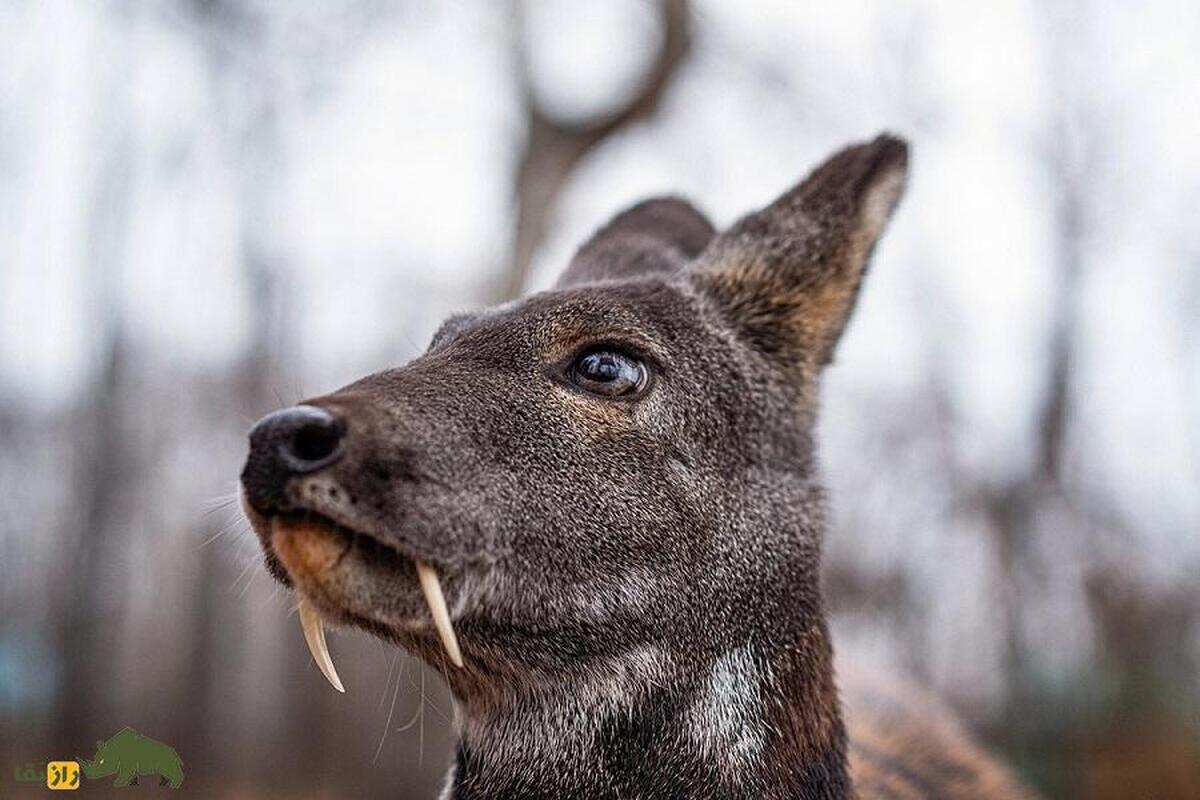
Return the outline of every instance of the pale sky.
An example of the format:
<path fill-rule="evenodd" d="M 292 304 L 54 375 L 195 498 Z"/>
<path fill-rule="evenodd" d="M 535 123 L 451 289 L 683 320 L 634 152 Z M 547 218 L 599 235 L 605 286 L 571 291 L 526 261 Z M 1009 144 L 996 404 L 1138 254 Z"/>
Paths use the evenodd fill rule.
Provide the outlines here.
<path fill-rule="evenodd" d="M 1200 423 L 1200 230 L 1193 218 L 1200 200 L 1199 4 L 1185 1 L 1061 3 L 956 3 L 727 3 L 699 2 L 696 51 L 655 118 L 607 144 L 584 164 L 562 198 L 552 236 L 536 262 L 531 288 L 547 287 L 579 241 L 619 208 L 653 193 L 683 193 L 723 225 L 784 191 L 834 148 L 888 128 L 910 138 L 915 149 L 910 190 L 883 244 L 825 390 L 824 452 L 836 488 L 844 494 L 861 481 L 854 444 L 921 404 L 932 362 L 944 378 L 961 425 L 955 443 L 965 464 L 999 479 L 1029 457 L 1030 409 L 1040 387 L 1053 283 L 1052 185 L 1040 157 L 1058 135 L 1091 145 L 1077 396 L 1084 480 L 1111 489 L 1150 539 L 1140 556 L 1166 578 L 1200 568 Z M 0 398 L 32 411 L 72 401 L 95 365 L 99 300 L 114 292 L 139 350 L 166 364 L 207 368 L 230 362 L 246 346 L 248 299 L 241 266 L 240 231 L 249 224 L 277 249 L 292 301 L 296 387 L 319 392 L 414 355 L 447 311 L 474 305 L 485 278 L 503 265 L 512 215 L 509 180 L 522 131 L 514 102 L 506 19 L 495 3 L 415 4 L 358 32 L 295 10 L 257 54 L 227 43 L 235 90 L 219 93 L 202 33 L 169 3 L 147 3 L 120 20 L 103 5 L 60 0 L 0 4 Z M 537 87 L 551 107 L 567 115 L 596 111 L 619 99 L 654 41 L 653 21 L 637 3 L 570 3 L 541 3 L 529 20 Z M 278 144 L 264 160 L 236 134 L 256 87 L 266 85 L 278 114 Z M 909 553 L 902 526 L 856 539 L 860 554 L 885 561 Z M 272 213 L 258 220 L 240 213 L 239 190 L 260 169 Z M 1055 74 L 1070 102 L 1086 110 L 1086 126 L 1056 134 L 1049 118 L 1063 108 Z M 980 558 L 948 540 L 925 540 L 928 558 Z"/>

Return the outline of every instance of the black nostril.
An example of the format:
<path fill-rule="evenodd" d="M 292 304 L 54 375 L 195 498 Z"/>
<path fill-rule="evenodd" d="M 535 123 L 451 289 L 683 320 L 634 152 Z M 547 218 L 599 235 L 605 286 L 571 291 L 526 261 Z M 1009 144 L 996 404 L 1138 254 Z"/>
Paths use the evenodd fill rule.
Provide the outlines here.
<path fill-rule="evenodd" d="M 341 435 L 340 427 L 334 424 L 318 424 L 310 423 L 301 428 L 294 434 L 290 443 L 291 454 L 297 461 L 305 463 L 322 462 L 335 452 L 340 443 Z"/>
<path fill-rule="evenodd" d="M 341 454 L 346 427 L 343 421 L 328 410 L 316 406 L 300 405 L 274 412 L 259 420 L 250 432 L 250 452 L 241 478 L 248 498 L 256 508 L 266 508 L 281 503 L 288 478 L 313 472 L 333 463 Z"/>
<path fill-rule="evenodd" d="M 345 428 L 343 422 L 331 412 L 315 406 L 300 405 L 273 413 L 259 422 L 251 433 L 252 449 L 256 447 L 256 432 L 260 426 L 264 428 L 262 445 L 269 450 L 273 450 L 285 471 L 295 474 L 302 474 L 314 471 L 331 463 L 338 454 Z"/>

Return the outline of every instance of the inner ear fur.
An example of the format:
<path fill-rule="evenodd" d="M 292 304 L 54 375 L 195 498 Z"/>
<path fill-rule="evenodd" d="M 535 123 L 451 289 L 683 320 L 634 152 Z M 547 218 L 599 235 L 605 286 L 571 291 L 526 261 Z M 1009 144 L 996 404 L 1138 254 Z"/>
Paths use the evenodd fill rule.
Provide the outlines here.
<path fill-rule="evenodd" d="M 714 228 L 704 216 L 686 201 L 675 197 L 662 197 L 644 201 L 620 213 L 582 245 L 556 284 L 560 287 L 627 280 L 657 275 L 668 275 L 686 265 L 703 251 L 715 234 Z"/>
<path fill-rule="evenodd" d="M 691 277 L 702 291 L 714 298 L 732 325 L 760 351 L 788 366 L 818 368 L 829 362 L 854 305 L 870 256 L 903 192 L 907 175 L 908 143 L 887 133 L 867 143 L 855 144 L 837 152 L 797 185 L 764 209 L 746 216 L 713 240 L 691 269 Z"/>

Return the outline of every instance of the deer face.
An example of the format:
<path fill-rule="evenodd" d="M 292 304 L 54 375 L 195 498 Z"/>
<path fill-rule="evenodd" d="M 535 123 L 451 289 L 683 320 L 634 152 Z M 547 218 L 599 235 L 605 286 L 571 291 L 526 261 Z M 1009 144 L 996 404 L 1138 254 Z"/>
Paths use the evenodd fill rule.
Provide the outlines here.
<path fill-rule="evenodd" d="M 901 142 L 883 139 L 841 152 L 781 200 L 716 237 L 706 221 L 680 200 L 651 201 L 622 214 L 581 249 L 557 288 L 522 301 L 449 320 L 418 359 L 265 418 L 254 429 L 243 481 L 247 511 L 261 539 L 268 567 L 329 619 L 357 625 L 443 663 L 415 565 L 427 564 L 437 571 L 472 679 L 494 682 L 675 642 L 701 648 L 711 632 L 748 631 L 797 595 L 815 600 L 820 502 L 812 468 L 810 433 L 817 378 L 847 317 L 871 248 L 900 194 L 906 155 Z"/>

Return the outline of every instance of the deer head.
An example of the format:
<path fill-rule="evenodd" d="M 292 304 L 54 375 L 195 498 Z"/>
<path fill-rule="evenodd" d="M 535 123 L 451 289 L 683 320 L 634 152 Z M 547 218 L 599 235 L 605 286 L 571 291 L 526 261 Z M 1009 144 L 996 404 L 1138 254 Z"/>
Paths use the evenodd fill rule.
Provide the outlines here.
<path fill-rule="evenodd" d="M 705 785 L 767 795 L 824 786 L 833 797 L 845 789 L 844 746 L 818 578 L 824 512 L 812 437 L 819 381 L 852 310 L 873 249 L 901 195 L 908 161 L 904 142 L 883 136 L 840 151 L 776 201 L 719 233 L 693 208 L 677 198 L 647 201 L 620 214 L 581 248 L 554 288 L 525 299 L 446 320 L 423 355 L 258 422 L 242 477 L 246 510 L 261 540 L 269 571 L 300 594 L 311 618 L 356 626 L 417 653 L 445 674 L 462 712 L 457 791 L 635 795 L 641 779 L 672 797 Z M 645 762 L 646 749 L 668 755 Z"/>

